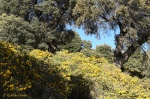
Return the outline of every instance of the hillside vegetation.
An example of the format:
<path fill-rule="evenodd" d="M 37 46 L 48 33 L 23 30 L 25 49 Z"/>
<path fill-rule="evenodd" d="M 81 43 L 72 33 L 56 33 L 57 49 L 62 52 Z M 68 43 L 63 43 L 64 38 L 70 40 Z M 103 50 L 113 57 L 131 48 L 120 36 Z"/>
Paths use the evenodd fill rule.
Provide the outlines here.
<path fill-rule="evenodd" d="M 9 94 L 13 95 L 17 97 L 22 97 L 17 94 L 21 95 L 21 94 L 29 98 L 34 99 L 150 99 L 150 80 L 146 79 L 139 79 L 136 77 L 132 77 L 127 74 L 123 73 L 119 68 L 109 63 L 104 57 L 97 58 L 93 56 L 89 57 L 80 52 L 70 53 L 66 50 L 56 52 L 56 54 L 53 54 L 47 51 L 42 51 L 38 49 L 34 49 L 27 52 L 23 52 L 21 47 L 8 43 L 0 42 L 0 87 L 0 98 L 6 98 Z"/>

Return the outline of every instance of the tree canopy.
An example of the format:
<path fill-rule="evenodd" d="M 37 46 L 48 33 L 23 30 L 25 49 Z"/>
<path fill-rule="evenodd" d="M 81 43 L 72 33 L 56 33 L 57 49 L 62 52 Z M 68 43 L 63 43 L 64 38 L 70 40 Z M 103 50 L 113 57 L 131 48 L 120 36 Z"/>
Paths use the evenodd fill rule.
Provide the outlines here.
<path fill-rule="evenodd" d="M 99 30 L 104 29 L 102 30 L 107 30 L 104 32 L 109 32 L 110 29 L 114 30 L 119 29 L 120 33 L 116 35 L 115 39 L 116 41 L 116 47 L 114 51 L 115 61 L 119 68 L 123 67 L 122 66 L 134 52 L 137 48 L 141 46 L 145 43 L 148 42 L 150 35 L 150 4 L 149 0 L 81 0 L 83 1 L 78 1 L 74 9 L 73 10 L 73 15 L 74 15 L 76 19 L 75 24 L 84 28 L 87 34 L 91 33 L 92 34 L 99 34 Z"/>
<path fill-rule="evenodd" d="M 19 35 L 23 36 L 24 34 L 28 34 L 23 38 L 25 39 L 29 41 L 30 41 L 30 43 L 29 45 L 34 48 L 39 48 L 43 49 L 48 50 L 51 52 L 55 52 L 55 51 L 59 50 L 58 47 L 59 45 L 63 45 L 70 41 L 74 36 L 75 35 L 73 31 L 65 28 L 67 23 L 71 23 L 71 13 L 68 13 L 73 9 L 71 8 L 73 7 L 69 6 L 71 1 L 65 0 L 49 0 L 45 1 L 37 0 L 20 0 L 22 1 L 14 0 L 1 0 L 0 3 L 0 13 L 5 13 L 9 16 L 7 20 L 7 16 L 0 18 L 6 23 L 1 26 L 1 28 L 7 30 L 11 30 L 9 31 L 3 31 L 2 36 L 5 32 L 6 35 L 4 35 L 10 40 L 8 41 L 14 42 L 14 39 L 12 38 L 16 38 L 21 39 L 17 36 Z M 21 44 L 27 46 L 26 41 L 20 42 L 15 39 L 16 43 Z M 11 37 L 7 36 L 10 32 L 13 34 L 18 34 Z M 12 25 L 14 27 L 8 27 L 4 28 L 3 26 L 7 26 L 5 25 L 8 24 Z M 10 22 L 10 24 L 8 20 L 9 18 L 10 21 L 17 21 L 15 23 L 11 22 Z M 18 22 L 20 21 L 14 18 L 18 18 L 23 21 L 22 22 Z M 26 23 L 26 27 L 21 25 L 25 23 Z M 11 18 L 13 17 L 9 17 L 13 15 L 15 17 Z M 26 30 L 29 33 L 25 33 Z M 30 44 L 32 43 L 34 43 L 35 44 Z"/>
<path fill-rule="evenodd" d="M 13 33 L 17 33 L 18 35 L 12 36 L 15 40 L 10 39 L 12 38 L 6 37 L 13 41 L 17 41 L 18 36 L 24 33 L 20 30 L 27 31 L 29 36 L 28 37 L 30 42 L 21 42 L 24 43 L 31 44 L 33 48 L 33 44 L 35 42 L 34 49 L 39 47 L 44 49 L 48 49 L 52 52 L 59 50 L 58 46 L 65 44 L 69 41 L 75 36 L 72 30 L 67 29 L 66 25 L 68 24 L 77 26 L 84 29 L 86 34 L 95 34 L 98 38 L 104 33 L 109 33 L 110 30 L 115 30 L 119 29 L 120 33 L 116 34 L 115 39 L 116 47 L 114 51 L 114 59 L 117 66 L 121 68 L 123 65 L 135 51 L 139 47 L 144 43 L 148 42 L 150 35 L 150 4 L 149 0 L 20 0 L 22 1 L 14 0 L 0 0 L 0 13 L 6 13 L 9 17 L 13 14 L 15 17 L 19 18 L 23 21 L 22 24 L 26 23 L 30 28 L 29 30 L 34 30 L 29 32 L 27 28 L 24 29 L 22 26 L 17 27 L 15 24 L 11 31 Z M 39 43 L 36 40 L 39 38 L 41 38 Z M 10 24 L 8 20 L 6 20 L 6 24 Z M 4 33 L 10 34 L 10 30 Z M 19 25 L 21 23 L 14 23 Z M 4 27 L 1 28 L 4 29 Z"/>

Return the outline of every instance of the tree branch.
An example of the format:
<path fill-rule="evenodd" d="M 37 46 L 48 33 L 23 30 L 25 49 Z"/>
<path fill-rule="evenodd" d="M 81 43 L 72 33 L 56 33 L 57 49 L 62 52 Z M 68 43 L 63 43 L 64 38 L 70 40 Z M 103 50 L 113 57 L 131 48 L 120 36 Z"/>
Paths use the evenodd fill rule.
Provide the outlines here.
<path fill-rule="evenodd" d="M 146 32 L 148 33 L 145 33 L 142 35 L 141 36 L 138 40 L 129 47 L 128 48 L 124 53 L 120 52 L 123 50 L 119 47 L 121 47 L 120 43 L 117 43 L 116 47 L 116 51 L 115 49 L 114 54 L 115 60 L 114 60 L 116 65 L 120 68 L 123 69 L 123 64 L 128 61 L 129 57 L 134 53 L 136 49 L 146 42 L 147 42 L 150 36 L 150 33 Z M 119 38 L 117 42 L 120 42 Z"/>
<path fill-rule="evenodd" d="M 146 42 L 147 42 L 150 36 L 150 33 L 145 33 L 147 34 L 142 35 L 138 40 L 137 42 L 132 44 L 128 49 L 127 51 L 123 53 L 124 58 L 123 65 L 135 51 L 136 49 Z"/>

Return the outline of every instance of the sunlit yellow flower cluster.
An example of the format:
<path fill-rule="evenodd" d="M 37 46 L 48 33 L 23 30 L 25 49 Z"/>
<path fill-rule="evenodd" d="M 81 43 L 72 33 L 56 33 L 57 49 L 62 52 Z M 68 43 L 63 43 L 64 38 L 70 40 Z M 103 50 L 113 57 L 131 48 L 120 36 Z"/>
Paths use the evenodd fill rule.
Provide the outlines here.
<path fill-rule="evenodd" d="M 19 90 L 22 91 L 28 89 L 30 89 L 32 86 L 31 81 L 32 79 L 27 75 L 33 74 L 31 69 L 31 71 L 30 72 L 31 67 L 29 66 L 32 66 L 32 63 L 30 58 L 26 58 L 25 60 L 25 56 L 21 55 L 21 52 L 18 50 L 16 49 L 18 48 L 8 43 L 0 42 L 0 59 L 1 57 L 0 62 L 0 75 L 1 79 L 0 82 L 2 85 L 0 86 L 3 86 L 6 93 L 11 91 L 15 91 Z"/>
<path fill-rule="evenodd" d="M 36 49 L 32 50 L 29 54 L 31 56 L 33 56 L 38 59 L 46 59 L 51 56 L 51 55 L 52 54 L 47 51 L 42 51 L 38 49 Z M 37 55 L 37 56 L 36 57 L 36 55 Z"/>

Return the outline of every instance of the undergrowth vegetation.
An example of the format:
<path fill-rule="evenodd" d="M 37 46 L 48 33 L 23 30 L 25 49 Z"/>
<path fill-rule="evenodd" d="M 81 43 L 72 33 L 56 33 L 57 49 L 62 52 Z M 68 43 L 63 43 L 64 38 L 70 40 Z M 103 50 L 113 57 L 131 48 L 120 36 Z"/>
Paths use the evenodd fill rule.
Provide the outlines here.
<path fill-rule="evenodd" d="M 26 94 L 27 97 L 33 99 L 53 99 L 51 98 L 60 99 L 150 99 L 150 81 L 147 79 L 139 79 L 136 77 L 132 77 L 124 73 L 118 68 L 112 64 L 109 63 L 105 58 L 101 57 L 102 58 L 97 58 L 93 56 L 88 57 L 82 53 L 79 52 L 75 53 L 70 53 L 66 50 L 57 52 L 54 54 L 36 49 L 30 51 L 25 53 L 22 52 L 21 47 L 13 45 L 9 43 L 0 42 L 0 87 L 0 98 L 7 97 L 8 94 Z"/>

